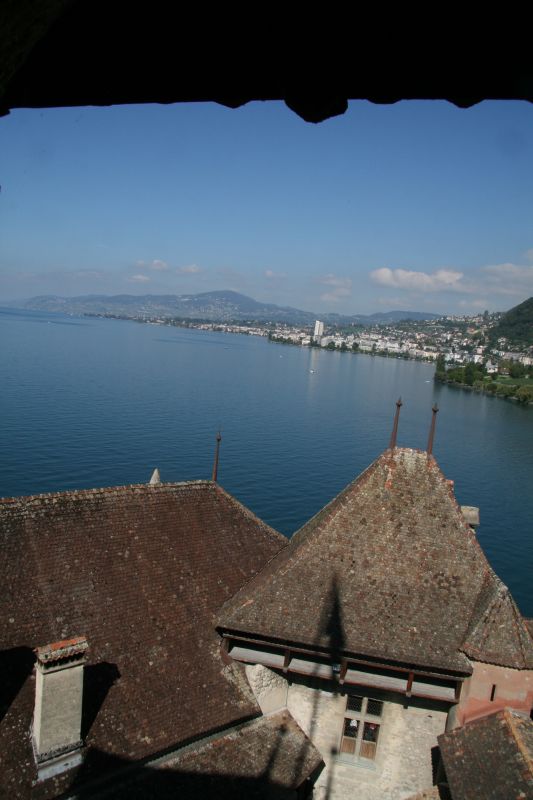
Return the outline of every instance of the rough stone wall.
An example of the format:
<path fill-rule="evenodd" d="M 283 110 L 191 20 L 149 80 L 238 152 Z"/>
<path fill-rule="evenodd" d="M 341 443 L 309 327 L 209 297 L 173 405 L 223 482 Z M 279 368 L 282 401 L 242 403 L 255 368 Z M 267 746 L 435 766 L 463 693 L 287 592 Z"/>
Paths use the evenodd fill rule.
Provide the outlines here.
<path fill-rule="evenodd" d="M 432 748 L 437 746 L 437 736 L 445 731 L 447 712 L 443 710 L 435 710 L 411 705 L 406 708 L 402 702 L 388 702 L 385 709 L 383 735 L 378 752 L 378 768 L 381 772 L 380 782 L 382 797 L 387 797 L 391 800 L 400 800 L 431 786 L 433 782 Z M 374 794 L 369 794 L 368 798 L 374 798 Z"/>
<path fill-rule="evenodd" d="M 287 707 L 298 723 L 309 736 L 323 756 L 326 766 L 316 785 L 314 797 L 319 800 L 328 796 L 330 800 L 344 800 L 350 798 L 361 800 L 402 800 L 417 792 L 430 787 L 433 782 L 431 748 L 437 746 L 437 736 L 444 732 L 447 715 L 445 710 L 435 710 L 412 705 L 405 708 L 401 700 L 391 698 L 384 706 L 376 760 L 366 766 L 360 763 L 349 763 L 337 757 L 347 698 L 337 693 L 317 690 L 302 684 L 293 683 L 289 686 Z"/>
<path fill-rule="evenodd" d="M 294 682 L 289 685 L 287 706 L 290 713 L 313 742 L 325 759 L 331 759 L 332 755 L 338 748 L 343 716 L 346 703 L 345 698 L 338 693 L 312 688 L 304 684 Z"/>
<path fill-rule="evenodd" d="M 287 707 L 287 695 L 288 685 L 287 681 L 276 673 L 264 666 L 258 664 L 256 665 L 246 665 L 245 670 L 248 681 L 263 714 L 269 714 Z"/>
<path fill-rule="evenodd" d="M 274 711 L 277 703 L 283 702 L 296 721 L 313 742 L 322 755 L 326 766 L 316 784 L 313 797 L 317 800 L 345 800 L 349 797 L 358 800 L 403 800 L 418 792 L 431 787 L 433 782 L 431 750 L 437 746 L 437 736 L 445 732 L 447 712 L 443 707 L 436 710 L 414 700 L 406 707 L 399 696 L 367 693 L 362 688 L 359 693 L 380 697 L 384 702 L 377 756 L 375 762 L 355 763 L 339 759 L 338 752 L 347 698 L 339 692 L 328 689 L 325 683 L 319 688 L 314 688 L 312 682 L 304 679 L 288 681 L 264 666 L 246 666 L 246 674 L 263 713 Z"/>

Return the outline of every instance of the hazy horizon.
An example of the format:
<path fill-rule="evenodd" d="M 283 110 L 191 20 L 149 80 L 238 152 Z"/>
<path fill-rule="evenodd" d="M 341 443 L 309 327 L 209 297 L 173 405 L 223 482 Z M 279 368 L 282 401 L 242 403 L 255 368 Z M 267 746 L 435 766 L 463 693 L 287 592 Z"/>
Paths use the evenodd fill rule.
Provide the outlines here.
<path fill-rule="evenodd" d="M 67 300 L 74 300 L 95 297 L 110 298 L 122 296 L 131 297 L 184 297 L 207 294 L 236 292 L 236 290 L 225 289 L 207 290 L 200 292 L 167 292 L 159 293 L 127 291 L 107 294 L 92 292 L 79 295 L 53 294 L 46 294 L 15 298 L 4 300 L 0 297 L 0 309 L 5 303 L 7 307 L 16 307 L 16 303 L 22 303 L 21 307 L 35 298 L 56 298 Z M 402 308 L 378 309 L 362 312 L 355 311 L 350 314 L 336 311 L 318 311 L 312 308 L 305 308 L 281 302 L 273 304 L 281 308 L 291 308 L 297 311 L 326 316 L 332 313 L 338 313 L 344 316 L 366 316 L 385 315 L 389 313 L 421 313 L 436 314 L 426 309 Z M 483 312 L 479 310 L 468 313 L 442 312 L 442 316 L 475 316 Z M 236 293 L 242 296 L 260 303 L 264 302 L 242 292 Z M 511 308 L 500 308 L 492 311 L 503 313 L 507 312 Z M 517 305 L 529 298 L 525 297 L 514 305 Z M 265 305 L 272 304 L 267 301 L 264 301 Z"/>
<path fill-rule="evenodd" d="M 38 295 L 188 294 L 219 290 L 234 290 L 264 302 L 320 313 L 367 314 L 400 309 L 445 314 L 472 314 L 485 309 L 506 311 L 533 294 L 533 105 L 516 101 L 486 101 L 466 110 L 442 101 L 407 101 L 383 106 L 352 100 L 346 113 L 316 125 L 305 123 L 280 102 L 254 102 L 232 111 L 215 103 L 17 110 L 0 120 L 0 302 L 18 301 Z"/>

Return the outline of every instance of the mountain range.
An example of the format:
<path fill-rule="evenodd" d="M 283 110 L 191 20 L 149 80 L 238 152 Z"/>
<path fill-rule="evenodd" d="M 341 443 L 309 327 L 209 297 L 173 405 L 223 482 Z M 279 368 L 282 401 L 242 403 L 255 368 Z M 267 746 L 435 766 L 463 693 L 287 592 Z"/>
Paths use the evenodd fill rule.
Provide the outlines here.
<path fill-rule="evenodd" d="M 293 324 L 312 325 L 317 318 L 329 324 L 357 324 L 370 325 L 380 323 L 392 323 L 407 319 L 420 320 L 438 318 L 437 314 L 408 311 L 393 311 L 377 313 L 370 315 L 346 315 L 331 313 L 317 313 L 259 301 L 234 291 L 213 291 L 196 294 L 176 295 L 87 295 L 75 297 L 64 297 L 53 295 L 38 296 L 23 301 L 6 304 L 15 307 L 33 310 L 74 314 L 96 314 L 148 318 L 177 318 L 217 322 L 239 321 L 278 322 Z"/>

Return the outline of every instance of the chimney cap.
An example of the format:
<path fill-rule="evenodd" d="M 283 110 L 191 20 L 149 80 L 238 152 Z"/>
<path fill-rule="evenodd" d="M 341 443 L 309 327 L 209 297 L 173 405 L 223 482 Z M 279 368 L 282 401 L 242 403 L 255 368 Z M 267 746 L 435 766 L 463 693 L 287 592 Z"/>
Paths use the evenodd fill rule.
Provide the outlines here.
<path fill-rule="evenodd" d="M 68 639 L 36 648 L 35 652 L 40 663 L 45 664 L 84 655 L 88 648 L 88 643 L 85 636 Z"/>
<path fill-rule="evenodd" d="M 470 506 L 461 506 L 461 510 L 464 517 L 466 521 L 471 527 L 475 527 L 479 526 L 480 522 L 480 515 L 478 507 Z"/>

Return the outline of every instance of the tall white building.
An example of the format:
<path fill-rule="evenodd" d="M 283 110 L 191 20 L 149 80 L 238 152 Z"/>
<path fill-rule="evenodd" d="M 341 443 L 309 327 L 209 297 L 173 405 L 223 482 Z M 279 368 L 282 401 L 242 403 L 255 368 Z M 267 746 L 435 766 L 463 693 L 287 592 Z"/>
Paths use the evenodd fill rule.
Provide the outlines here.
<path fill-rule="evenodd" d="M 322 336 L 323 336 L 324 330 L 324 325 L 322 321 L 316 320 L 315 323 L 314 332 L 313 337 L 315 341 L 319 341 Z"/>

